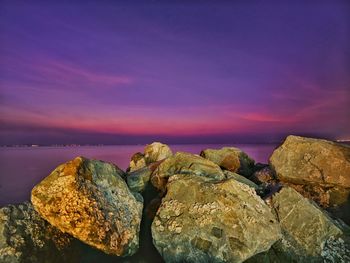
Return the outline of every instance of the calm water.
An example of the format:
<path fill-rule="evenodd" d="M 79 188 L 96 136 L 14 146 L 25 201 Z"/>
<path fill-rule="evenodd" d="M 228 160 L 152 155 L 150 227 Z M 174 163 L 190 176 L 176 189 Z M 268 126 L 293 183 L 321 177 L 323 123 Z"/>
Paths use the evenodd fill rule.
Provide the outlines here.
<path fill-rule="evenodd" d="M 73 147 L 44 147 L 12 148 L 0 148 L 0 206 L 22 202 L 30 199 L 30 192 L 32 188 L 52 171 L 58 165 L 78 156 L 102 160 L 114 163 L 124 170 L 127 168 L 132 154 L 139 151 L 143 152 L 144 145 L 134 145 L 130 146 L 95 146 Z M 276 145 L 257 145 L 232 145 L 243 150 L 258 162 L 266 163 Z M 199 154 L 201 150 L 208 148 L 219 148 L 230 145 L 170 145 L 173 152 L 182 151 Z"/>

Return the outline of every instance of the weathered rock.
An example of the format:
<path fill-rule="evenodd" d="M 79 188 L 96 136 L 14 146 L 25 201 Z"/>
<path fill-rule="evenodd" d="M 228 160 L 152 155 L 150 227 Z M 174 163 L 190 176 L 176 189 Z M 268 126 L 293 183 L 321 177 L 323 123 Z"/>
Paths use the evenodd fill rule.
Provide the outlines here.
<path fill-rule="evenodd" d="M 73 160 L 59 166 L 47 177 L 33 188 L 31 199 L 34 207 L 44 219 L 57 228 L 106 253 L 123 256 L 132 255 L 137 250 L 139 237 L 138 236 L 142 212 L 142 197 L 138 194 L 133 195 L 130 191 L 122 177 L 123 172 L 116 166 L 112 164 L 100 161 L 86 159 L 82 157 L 78 157 Z"/>
<path fill-rule="evenodd" d="M 219 166 L 209 160 L 193 154 L 182 152 L 177 152 L 176 154 L 170 157 L 165 160 L 156 168 L 151 177 L 151 181 L 154 186 L 158 189 L 164 191 L 167 181 L 169 177 L 175 174 L 191 174 L 195 175 L 208 177 L 219 180 L 225 179 L 225 176 Z"/>
<path fill-rule="evenodd" d="M 139 152 L 137 153 L 135 153 L 131 158 L 131 160 L 129 166 L 128 171 L 131 172 L 138 170 L 145 167 L 146 165 L 146 160 L 143 154 Z"/>
<path fill-rule="evenodd" d="M 145 189 L 150 179 L 151 173 L 152 175 L 152 170 L 148 167 L 147 166 L 145 167 L 132 172 L 127 175 L 127 184 L 131 191 L 138 192 L 143 192 Z"/>
<path fill-rule="evenodd" d="M 269 207 L 255 193 L 254 189 L 233 179 L 227 179 L 219 182 L 210 178 L 191 175 L 178 174 L 169 178 L 166 195 L 163 199 L 152 225 L 153 243 L 166 262 L 241 262 L 258 253 L 268 250 L 274 242 L 281 237 L 280 227 Z"/>
<path fill-rule="evenodd" d="M 255 161 L 252 159 L 245 153 L 239 149 L 234 147 L 224 147 L 220 149 L 208 149 L 204 150 L 199 154 L 203 157 L 215 163 L 224 169 L 234 172 L 238 173 L 245 176 L 250 176 L 253 171 Z"/>
<path fill-rule="evenodd" d="M 226 170 L 223 171 L 227 179 L 231 179 L 231 178 L 236 180 L 237 181 L 247 185 L 255 189 L 258 189 L 258 185 L 257 185 L 253 182 L 245 177 L 233 172 Z"/>
<path fill-rule="evenodd" d="M 146 146 L 144 150 L 145 159 L 147 164 L 149 164 L 153 162 L 159 161 L 169 157 L 173 155 L 171 150 L 168 145 L 160 143 L 161 142 L 153 142 L 153 143 Z"/>
<path fill-rule="evenodd" d="M 67 234 L 65 234 L 42 219 L 29 202 L 17 205 L 10 205 L 0 209 L 0 262 L 6 263 L 25 262 L 41 263 L 62 262 L 78 262 L 79 251 L 76 240 Z"/>
<path fill-rule="evenodd" d="M 133 171 L 127 174 L 126 179 L 128 186 L 129 187 L 131 191 L 138 192 L 143 192 L 146 188 L 150 180 L 150 178 L 154 170 L 159 166 L 162 161 L 157 161 L 159 162 L 154 162 L 149 165 L 135 171 Z"/>
<path fill-rule="evenodd" d="M 284 187 L 276 194 L 272 198 L 271 206 L 273 206 L 282 229 L 283 236 L 282 240 L 273 245 L 274 254 L 285 262 L 323 262 L 328 258 L 333 258 L 334 260 L 328 262 L 341 262 L 341 258 L 346 259 L 345 255 L 341 253 L 334 253 L 338 250 L 349 249 L 348 244 L 345 244 L 342 239 L 345 235 L 345 230 L 346 226 L 334 221 L 313 202 L 305 198 L 292 188 L 288 187 Z M 333 248 L 333 254 L 329 252 L 331 245 Z M 349 254 L 346 258 L 349 259 Z M 327 246 L 324 244 L 330 244 Z"/>
<path fill-rule="evenodd" d="M 288 136 L 282 145 L 275 150 L 270 158 L 270 164 L 276 174 L 278 179 L 293 187 L 302 194 L 314 200 L 324 207 L 337 205 L 341 205 L 347 202 L 350 194 L 350 146 L 335 143 L 330 141 L 293 136 Z"/>
<path fill-rule="evenodd" d="M 267 166 L 263 168 L 253 173 L 253 174 L 249 179 L 255 183 L 257 184 L 268 183 L 276 183 L 276 179 L 272 170 L 269 166 Z"/>

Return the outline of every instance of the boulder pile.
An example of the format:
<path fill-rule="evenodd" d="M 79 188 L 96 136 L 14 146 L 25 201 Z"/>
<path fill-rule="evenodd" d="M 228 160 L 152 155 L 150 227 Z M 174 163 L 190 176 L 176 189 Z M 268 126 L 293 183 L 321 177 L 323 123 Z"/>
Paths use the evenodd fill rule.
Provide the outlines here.
<path fill-rule="evenodd" d="M 136 153 L 132 157 L 126 173 L 111 163 L 79 157 L 59 166 L 33 188 L 30 202 L 0 208 L 0 262 L 7 262 L 182 262 L 350 262 L 350 229 L 347 225 L 350 221 L 349 209 L 350 179 L 350 146 L 324 140 L 294 136 L 289 136 L 272 154 L 268 164 L 257 164 L 248 154 L 237 148 L 205 149 L 198 155 L 182 152 L 173 153 L 167 145 L 157 142 L 146 146 L 143 153 Z"/>

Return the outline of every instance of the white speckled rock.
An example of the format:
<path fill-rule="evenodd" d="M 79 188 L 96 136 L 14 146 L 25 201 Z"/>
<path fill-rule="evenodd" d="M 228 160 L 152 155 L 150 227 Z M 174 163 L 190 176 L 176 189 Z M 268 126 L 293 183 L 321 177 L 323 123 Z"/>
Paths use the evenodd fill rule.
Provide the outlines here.
<path fill-rule="evenodd" d="M 70 234 L 80 240 L 106 253 L 122 256 L 126 256 L 134 254 L 138 248 L 140 223 L 142 214 L 142 197 L 137 194 L 133 195 L 122 178 L 123 172 L 116 166 L 112 164 L 95 160 L 90 160 L 82 157 L 78 157 L 73 160 L 57 167 L 52 173 L 33 188 L 31 198 L 34 207 L 45 220 L 62 231 Z"/>
<path fill-rule="evenodd" d="M 79 252 L 77 241 L 69 235 L 62 232 L 42 219 L 29 202 L 16 205 L 9 205 L 0 209 L 0 262 L 5 263 L 18 263 L 22 262 L 33 263 L 47 263 L 78 262 Z"/>
<path fill-rule="evenodd" d="M 191 175 L 178 174 L 170 177 L 167 186 L 167 192 L 162 201 L 152 225 L 152 235 L 154 244 L 166 262 L 241 262 L 258 253 L 268 250 L 274 242 L 278 240 L 281 236 L 279 224 L 268 206 L 255 193 L 254 189 L 233 179 L 227 179 L 219 182 L 210 178 Z"/>

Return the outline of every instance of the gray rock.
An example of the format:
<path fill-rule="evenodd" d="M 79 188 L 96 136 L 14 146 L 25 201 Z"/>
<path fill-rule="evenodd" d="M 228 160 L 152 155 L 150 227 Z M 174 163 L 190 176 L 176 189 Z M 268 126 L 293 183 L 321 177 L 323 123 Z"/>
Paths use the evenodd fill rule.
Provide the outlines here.
<path fill-rule="evenodd" d="M 133 195 L 125 182 L 122 178 L 123 172 L 116 166 L 112 164 L 95 160 L 90 160 L 82 157 L 78 157 L 73 160 L 59 166 L 47 177 L 34 187 L 32 191 L 31 199 L 35 209 L 46 220 L 52 225 L 64 232 L 68 233 L 87 244 L 101 250 L 106 253 L 121 256 L 126 256 L 134 254 L 138 248 L 139 242 L 139 231 L 142 212 L 142 197 L 138 194 Z"/>
<path fill-rule="evenodd" d="M 69 235 L 65 234 L 42 219 L 29 202 L 26 202 L 18 205 L 9 205 L 0 209 L 0 262 L 7 263 L 27 262 L 38 263 L 43 263 L 78 262 L 79 251 L 77 241 Z"/>
<path fill-rule="evenodd" d="M 268 250 L 274 242 L 281 238 L 280 226 L 269 208 L 255 193 L 254 189 L 233 179 L 227 179 L 219 182 L 211 178 L 192 175 L 179 174 L 170 177 L 167 186 L 167 192 L 162 201 L 152 225 L 153 243 L 166 262 L 241 262 L 258 253 Z"/>

